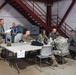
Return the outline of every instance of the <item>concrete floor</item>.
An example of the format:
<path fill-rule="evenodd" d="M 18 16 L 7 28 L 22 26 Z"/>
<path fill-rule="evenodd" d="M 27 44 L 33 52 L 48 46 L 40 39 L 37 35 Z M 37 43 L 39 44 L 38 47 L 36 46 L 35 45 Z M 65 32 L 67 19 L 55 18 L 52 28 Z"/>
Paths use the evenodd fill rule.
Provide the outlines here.
<path fill-rule="evenodd" d="M 0 75 L 76 75 L 76 60 L 69 59 L 69 61 L 68 62 L 72 65 L 67 64 L 61 65 L 58 66 L 60 67 L 55 67 L 54 70 L 51 68 L 51 66 L 46 67 L 48 66 L 45 67 L 42 67 L 42 72 L 38 71 L 40 70 L 37 70 L 40 69 L 40 67 L 36 65 L 37 68 L 39 68 L 37 69 L 36 70 L 35 65 L 31 65 L 27 67 L 24 69 L 20 70 L 20 74 L 18 74 L 16 69 L 12 67 L 13 68 L 11 68 L 6 60 L 5 62 L 2 60 L 0 60 Z M 63 70 L 63 68 L 64 68 L 64 69 Z"/>

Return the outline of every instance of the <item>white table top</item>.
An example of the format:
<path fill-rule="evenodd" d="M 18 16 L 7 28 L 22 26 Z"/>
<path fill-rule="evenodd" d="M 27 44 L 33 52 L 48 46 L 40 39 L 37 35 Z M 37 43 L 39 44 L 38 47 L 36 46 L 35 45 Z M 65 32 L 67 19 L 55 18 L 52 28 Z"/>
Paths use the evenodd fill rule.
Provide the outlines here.
<path fill-rule="evenodd" d="M 22 50 L 26 51 L 24 52 L 30 51 L 34 51 L 42 48 L 42 46 L 34 46 L 29 43 L 22 42 L 24 43 L 12 43 L 11 46 L 7 46 L 7 44 L 1 44 L 1 48 L 2 47 L 14 53 L 17 53 L 17 51 Z M 43 45 L 46 46 L 50 46 L 48 45 Z"/>
<path fill-rule="evenodd" d="M 14 53 L 17 53 L 17 51 L 22 50 L 26 51 L 24 52 L 29 51 L 34 51 L 42 48 L 42 46 L 38 46 L 26 45 L 19 45 L 21 46 L 16 46 L 12 47 L 14 46 L 6 47 L 6 49 Z"/>
<path fill-rule="evenodd" d="M 27 43 L 13 43 L 12 46 L 6 46 L 6 44 L 1 44 L 1 47 L 3 47 L 8 50 L 14 53 L 17 53 L 17 51 L 22 50 L 26 51 L 24 52 L 29 51 L 34 51 L 42 48 L 42 46 L 34 46 L 29 43 L 25 44 Z"/>
<path fill-rule="evenodd" d="M 22 42 L 20 43 L 11 43 L 11 46 L 18 46 L 22 45 L 31 44 L 29 43 Z M 5 48 L 8 47 L 7 44 L 3 44 L 5 43 L 1 44 L 0 46 Z"/>

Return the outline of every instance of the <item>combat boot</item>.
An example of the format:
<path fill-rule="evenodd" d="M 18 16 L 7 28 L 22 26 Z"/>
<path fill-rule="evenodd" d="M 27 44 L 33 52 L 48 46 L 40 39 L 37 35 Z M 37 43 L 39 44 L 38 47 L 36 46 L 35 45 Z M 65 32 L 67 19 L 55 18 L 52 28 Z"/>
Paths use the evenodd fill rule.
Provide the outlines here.
<path fill-rule="evenodd" d="M 53 62 L 52 66 L 57 67 L 58 67 L 58 64 L 56 60 L 54 59 L 53 58 Z"/>

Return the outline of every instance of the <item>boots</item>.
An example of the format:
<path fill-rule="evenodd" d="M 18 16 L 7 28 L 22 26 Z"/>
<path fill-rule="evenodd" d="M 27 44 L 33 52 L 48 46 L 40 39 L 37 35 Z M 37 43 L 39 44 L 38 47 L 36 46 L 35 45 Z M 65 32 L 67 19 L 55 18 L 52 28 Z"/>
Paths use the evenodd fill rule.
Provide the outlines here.
<path fill-rule="evenodd" d="M 58 67 L 58 64 L 56 60 L 54 59 L 52 60 L 53 62 L 52 66 L 57 67 Z"/>

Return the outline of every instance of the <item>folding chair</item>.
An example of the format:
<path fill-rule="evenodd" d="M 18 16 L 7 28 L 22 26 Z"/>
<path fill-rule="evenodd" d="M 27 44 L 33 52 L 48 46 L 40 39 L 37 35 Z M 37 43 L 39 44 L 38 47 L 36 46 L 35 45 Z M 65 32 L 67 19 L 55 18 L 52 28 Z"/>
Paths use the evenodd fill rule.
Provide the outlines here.
<path fill-rule="evenodd" d="M 22 35 L 22 33 L 18 33 L 15 37 L 14 39 L 14 43 L 18 43 L 21 39 Z"/>
<path fill-rule="evenodd" d="M 35 59 L 35 65 L 37 61 L 37 58 L 41 59 L 40 60 L 40 69 L 42 66 L 42 59 L 46 59 L 51 58 L 52 50 L 52 46 L 50 45 L 47 45 L 43 46 L 40 52 L 40 55 L 37 55 Z M 42 71 L 42 70 L 41 69 L 41 71 Z"/>

